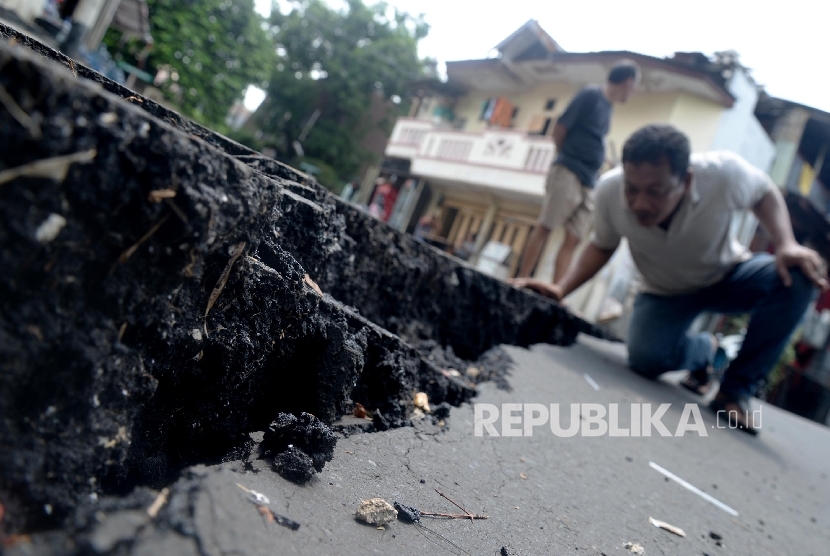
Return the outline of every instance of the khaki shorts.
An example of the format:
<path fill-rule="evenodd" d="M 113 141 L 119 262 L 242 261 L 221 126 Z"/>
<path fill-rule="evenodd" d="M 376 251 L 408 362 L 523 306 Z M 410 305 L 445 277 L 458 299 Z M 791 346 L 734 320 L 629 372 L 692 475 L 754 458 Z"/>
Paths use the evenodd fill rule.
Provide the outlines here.
<path fill-rule="evenodd" d="M 538 222 L 542 226 L 550 230 L 554 230 L 562 226 L 573 235 L 580 238 L 585 238 L 591 227 L 594 209 L 594 194 L 593 189 L 582 185 L 576 175 L 563 165 L 553 164 L 549 172 L 546 181 L 546 192 Z"/>

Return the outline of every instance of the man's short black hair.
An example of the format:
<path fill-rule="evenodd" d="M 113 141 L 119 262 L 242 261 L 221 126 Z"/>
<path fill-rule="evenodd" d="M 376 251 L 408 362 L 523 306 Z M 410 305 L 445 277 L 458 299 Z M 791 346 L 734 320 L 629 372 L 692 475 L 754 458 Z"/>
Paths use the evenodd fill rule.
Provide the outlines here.
<path fill-rule="evenodd" d="M 688 137 L 682 132 L 671 125 L 653 124 L 641 128 L 631 135 L 624 144 L 622 156 L 623 164 L 628 163 L 636 164 L 645 163 L 660 165 L 665 158 L 668 162 L 673 176 L 683 178 L 688 170 L 690 155 L 690 143 Z"/>
<path fill-rule="evenodd" d="M 608 75 L 608 82 L 612 84 L 620 84 L 625 82 L 630 79 L 636 79 L 639 73 L 639 68 L 635 63 L 629 60 L 623 60 L 616 63 L 610 71 Z"/>

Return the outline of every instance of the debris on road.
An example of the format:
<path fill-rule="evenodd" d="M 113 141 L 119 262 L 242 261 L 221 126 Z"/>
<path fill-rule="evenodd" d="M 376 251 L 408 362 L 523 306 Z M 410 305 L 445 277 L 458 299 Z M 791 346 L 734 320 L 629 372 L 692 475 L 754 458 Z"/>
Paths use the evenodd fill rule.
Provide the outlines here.
<path fill-rule="evenodd" d="M 463 554 L 469 555 L 469 553 L 439 533 L 423 525 L 421 521 L 422 512 L 413 507 L 401 504 L 395 500 L 394 507 L 398 512 L 398 519 L 403 522 L 415 525 L 427 536 L 431 536 L 447 544 L 446 548 L 456 555 Z"/>
<path fill-rule="evenodd" d="M 299 484 L 303 484 L 310 480 L 314 473 L 314 468 L 312 459 L 301 450 L 289 445 L 288 449 L 280 453 L 274 458 L 272 468 L 284 478 L 291 481 Z"/>
<path fill-rule="evenodd" d="M 718 541 L 722 540 L 722 536 L 717 533 L 711 531 L 709 535 L 711 539 Z"/>
<path fill-rule="evenodd" d="M 263 494 L 248 488 L 238 483 L 237 484 L 238 487 L 250 495 L 248 500 L 256 506 L 257 510 L 263 517 L 267 523 L 275 523 L 296 531 L 300 528 L 300 523 L 289 518 L 278 514 L 269 508 L 270 502 L 268 498 Z"/>
<path fill-rule="evenodd" d="M 274 468 L 285 478 L 301 484 L 309 480 L 315 472 L 322 472 L 324 465 L 333 458 L 337 437 L 329 428 L 313 415 L 303 412 L 298 416 L 281 412 L 265 431 L 261 446 L 265 456 L 274 457 Z"/>
<path fill-rule="evenodd" d="M 634 554 L 641 555 L 645 554 L 645 550 L 643 546 L 637 543 L 627 542 L 623 545 L 625 549 Z"/>
<path fill-rule="evenodd" d="M 649 517 L 649 522 L 656 527 L 663 529 L 681 537 L 686 537 L 686 533 L 681 529 L 677 527 L 662 521 Z"/>
<path fill-rule="evenodd" d="M 489 516 L 480 514 L 455 514 L 447 513 L 429 512 L 421 511 L 420 515 L 424 517 L 430 517 L 450 519 L 489 519 Z"/>
<path fill-rule="evenodd" d="M 173 199 L 176 195 L 176 191 L 172 189 L 159 189 L 150 191 L 148 195 L 148 201 L 154 203 L 160 203 L 166 199 Z"/>
<path fill-rule="evenodd" d="M 398 512 L 387 501 L 381 498 L 372 498 L 361 502 L 356 512 L 356 518 L 369 524 L 382 525 L 397 520 Z"/>
<path fill-rule="evenodd" d="M 155 519 L 161 509 L 167 501 L 169 496 L 169 488 L 164 487 L 149 508 L 147 510 L 147 514 L 151 519 Z"/>
<path fill-rule="evenodd" d="M 303 279 L 305 283 L 313 289 L 318 295 L 323 296 L 323 292 L 317 284 L 317 283 L 312 280 L 308 274 L 305 274 Z"/>
<path fill-rule="evenodd" d="M 414 397 L 414 403 L 415 407 L 427 413 L 431 412 L 428 400 L 427 394 L 423 392 L 417 392 Z"/>
<path fill-rule="evenodd" d="M 355 406 L 353 410 L 353 417 L 368 419 L 369 417 L 367 412 L 363 405 L 359 403 L 355 403 Z"/>

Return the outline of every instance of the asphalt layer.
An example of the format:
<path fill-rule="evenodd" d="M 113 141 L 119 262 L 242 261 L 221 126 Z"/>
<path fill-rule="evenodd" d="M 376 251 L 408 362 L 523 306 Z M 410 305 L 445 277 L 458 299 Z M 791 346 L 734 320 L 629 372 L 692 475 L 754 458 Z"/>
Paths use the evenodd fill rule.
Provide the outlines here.
<path fill-rule="evenodd" d="M 655 430 L 652 437 L 558 437 L 541 425 L 532 437 L 475 437 L 473 405 L 453 409 L 443 429 L 423 421 L 415 426 L 378 433 L 353 435 L 338 442 L 333 460 L 304 487 L 283 480 L 262 460 L 193 468 L 179 481 L 192 487 L 176 488 L 156 521 L 150 522 L 142 511 L 98 515 L 100 522 L 91 538 L 102 549 L 120 546 L 133 554 L 419 554 L 463 554 L 499 554 L 632 554 L 623 547 L 628 542 L 641 544 L 646 554 L 823 555 L 830 541 L 830 429 L 762 403 L 755 402 L 762 415 L 761 434 L 754 438 L 740 431 L 717 429 L 715 416 L 700 404 L 708 436 L 688 432 L 681 438 L 660 436 Z M 573 403 L 619 404 L 619 427 L 628 428 L 631 403 L 672 404 L 661 421 L 674 433 L 685 405 L 702 401 L 666 379 L 651 383 L 625 369 L 623 346 L 585 337 L 568 349 L 538 344 L 529 350 L 505 347 L 515 362 L 509 392 L 484 383 L 474 403 L 559 403 L 566 407 Z M 397 520 L 381 530 L 354 520 L 360 500 L 377 497 L 432 512 L 460 513 L 435 488 L 487 521 L 420 519 L 429 530 Z M 267 496 L 272 511 L 302 524 L 297 531 L 280 526 L 261 515 L 238 484 Z M 736 517 L 653 469 L 651 461 L 738 512 Z M 685 539 L 649 524 L 649 516 L 685 530 Z M 191 515 L 190 525 L 171 528 L 165 524 L 175 512 Z M 182 498 L 189 500 L 189 509 L 183 510 Z"/>

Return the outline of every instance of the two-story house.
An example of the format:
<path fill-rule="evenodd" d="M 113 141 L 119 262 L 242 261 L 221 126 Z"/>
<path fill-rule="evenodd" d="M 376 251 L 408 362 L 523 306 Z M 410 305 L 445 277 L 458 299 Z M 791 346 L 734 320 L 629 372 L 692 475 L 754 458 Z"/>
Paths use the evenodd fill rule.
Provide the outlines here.
<path fill-rule="evenodd" d="M 510 246 L 512 255 L 503 274 L 511 274 L 540 209 L 545 177 L 556 153 L 551 137 L 553 124 L 575 94 L 585 85 L 603 83 L 611 66 L 620 59 L 634 60 L 642 70 L 641 86 L 626 104 L 615 106 L 607 142 L 607 168 L 618 163 L 626 137 L 647 123 L 671 123 L 689 134 L 694 151 L 729 148 L 767 172 L 776 148 L 754 115 L 759 90 L 732 52 L 717 54 L 714 60 L 699 53 L 677 53 L 667 60 L 626 51 L 578 53 L 566 52 L 532 19 L 495 47 L 499 55 L 484 59 L 447 62 L 447 82 L 418 83 L 419 94 L 408 117 L 397 120 L 380 171 L 409 184 L 405 195 L 399 196 L 397 227 L 411 231 L 420 215 L 432 213 L 441 219 L 436 233 L 450 250 L 475 237 L 476 253 L 490 240 Z M 596 281 L 573 294 L 573 304 L 589 318 L 596 318 L 605 293 L 598 293 Z M 552 273 L 552 261 L 563 234 L 553 233 L 536 273 L 537 277 L 549 278 Z M 751 215 L 735 221 L 743 240 L 749 242 L 756 227 Z M 371 196 L 373 180 L 367 179 L 356 200 L 365 203 Z M 607 278 L 600 290 L 608 290 Z"/>

